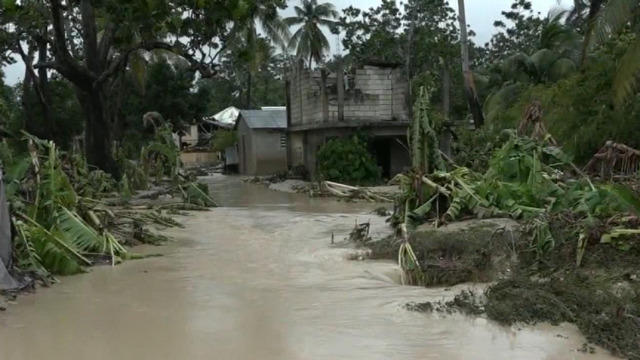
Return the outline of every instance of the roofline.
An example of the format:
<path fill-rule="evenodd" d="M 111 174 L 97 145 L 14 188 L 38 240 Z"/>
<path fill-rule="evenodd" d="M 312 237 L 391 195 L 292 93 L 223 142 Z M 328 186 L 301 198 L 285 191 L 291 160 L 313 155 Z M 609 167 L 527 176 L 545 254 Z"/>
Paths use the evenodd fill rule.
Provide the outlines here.
<path fill-rule="evenodd" d="M 373 122 L 369 121 L 356 121 L 340 122 L 318 123 L 312 124 L 294 125 L 288 128 L 288 132 L 299 132 L 320 130 L 333 129 L 363 128 L 404 128 L 410 125 L 410 121 L 400 121 L 396 120 L 394 121 L 377 121 Z"/>

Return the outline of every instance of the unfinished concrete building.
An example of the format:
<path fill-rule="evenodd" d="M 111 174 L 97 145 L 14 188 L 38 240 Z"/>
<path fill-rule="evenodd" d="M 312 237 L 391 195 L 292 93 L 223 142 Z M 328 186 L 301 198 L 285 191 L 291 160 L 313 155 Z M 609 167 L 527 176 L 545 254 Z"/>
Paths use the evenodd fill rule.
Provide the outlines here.
<path fill-rule="evenodd" d="M 409 124 L 409 114 L 407 102 L 408 84 L 400 67 L 393 65 L 376 65 L 364 65 L 347 72 L 339 69 L 337 74 L 324 71 L 312 71 L 300 68 L 289 74 L 287 90 L 287 109 L 289 142 L 288 155 L 290 167 L 304 166 L 313 177 L 316 171 L 316 154 L 319 148 L 331 138 L 348 136 L 357 132 L 362 133 L 372 138 L 371 151 L 377 160 L 384 176 L 389 177 L 401 172 L 410 165 L 410 157 L 404 145 Z"/>

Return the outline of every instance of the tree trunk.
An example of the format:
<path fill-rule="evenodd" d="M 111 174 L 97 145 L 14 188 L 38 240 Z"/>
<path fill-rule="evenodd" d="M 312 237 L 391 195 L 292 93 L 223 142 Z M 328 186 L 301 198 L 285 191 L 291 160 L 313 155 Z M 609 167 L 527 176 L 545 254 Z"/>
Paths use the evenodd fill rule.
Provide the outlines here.
<path fill-rule="evenodd" d="M 249 70 L 247 80 L 247 88 L 246 101 L 246 105 L 247 109 L 251 109 L 252 97 L 252 74 Z"/>
<path fill-rule="evenodd" d="M 593 33 L 595 25 L 594 22 L 596 17 L 604 4 L 604 0 L 592 0 L 589 6 L 589 12 L 587 18 L 586 24 L 587 30 L 584 38 L 583 43 L 580 62 L 580 66 L 584 68 L 585 62 L 586 63 L 589 47 L 593 37 Z"/>
<path fill-rule="evenodd" d="M 78 90 L 78 99 L 84 111 L 85 119 L 85 152 L 88 164 L 92 165 L 112 175 L 118 180 L 120 177 L 120 172 L 113 155 L 112 150 L 112 119 L 111 108 L 107 102 L 102 89 L 100 89 L 88 94 Z"/>
<path fill-rule="evenodd" d="M 55 122 L 50 112 L 50 107 L 51 101 L 48 84 L 48 78 L 47 69 L 43 68 L 38 68 L 38 79 L 33 81 L 38 81 L 39 91 L 40 92 L 41 104 L 43 115 L 47 128 L 48 132 L 53 139 L 56 139 L 56 129 Z M 45 40 L 38 41 L 38 62 L 41 63 L 48 61 L 47 55 L 48 51 L 48 46 Z"/>
<path fill-rule="evenodd" d="M 472 115 L 476 129 L 484 126 L 484 118 L 477 94 L 472 73 L 470 69 L 468 42 L 468 33 L 466 21 L 465 7 L 464 0 L 458 0 L 459 8 L 459 18 L 461 37 L 461 44 L 462 66 L 465 87 L 465 91 L 470 111 Z"/>

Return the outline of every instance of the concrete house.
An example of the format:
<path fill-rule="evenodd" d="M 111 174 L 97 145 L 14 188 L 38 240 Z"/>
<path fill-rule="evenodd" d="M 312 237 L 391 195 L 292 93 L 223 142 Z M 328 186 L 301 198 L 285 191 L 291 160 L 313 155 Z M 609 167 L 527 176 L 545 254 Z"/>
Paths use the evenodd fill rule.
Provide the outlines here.
<path fill-rule="evenodd" d="M 288 158 L 290 167 L 304 166 L 313 178 L 316 171 L 316 154 L 319 148 L 331 138 L 347 136 L 359 132 L 367 135 L 372 138 L 372 152 L 382 170 L 384 176 L 389 177 L 401 172 L 410 165 L 410 158 L 405 146 L 407 130 L 410 123 L 408 107 L 408 83 L 403 75 L 401 67 L 395 64 L 377 64 L 362 66 L 346 73 L 340 68 L 337 73 L 329 73 L 325 70 L 319 71 L 311 71 L 300 67 L 289 74 L 287 88 L 288 137 L 289 141 Z"/>
<path fill-rule="evenodd" d="M 236 125 L 238 143 L 239 173 L 247 175 L 270 175 L 287 170 L 287 121 L 286 110 L 278 108 L 263 110 L 240 110 Z"/>

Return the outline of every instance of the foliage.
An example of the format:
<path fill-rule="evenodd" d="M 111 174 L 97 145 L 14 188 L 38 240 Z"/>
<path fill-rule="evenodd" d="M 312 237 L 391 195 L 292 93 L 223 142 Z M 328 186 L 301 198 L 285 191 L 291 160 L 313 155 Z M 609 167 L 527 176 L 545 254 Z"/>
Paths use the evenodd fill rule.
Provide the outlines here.
<path fill-rule="evenodd" d="M 490 159 L 488 169 L 483 175 L 461 167 L 449 172 L 437 172 L 419 179 L 420 199 L 430 199 L 419 202 L 410 215 L 413 220 L 421 222 L 434 215 L 437 221 L 455 221 L 470 216 L 481 218 L 503 216 L 531 221 L 532 244 L 541 256 L 553 248 L 555 242 L 549 228 L 549 218 L 568 211 L 573 215 L 577 245 L 576 263 L 580 265 L 587 243 L 593 241 L 594 227 L 604 219 L 608 219 L 619 214 L 636 211 L 637 200 L 627 192 L 605 186 L 595 186 L 587 179 L 568 177 L 576 169 L 570 158 L 558 147 L 526 138 L 521 138 L 514 135 Z M 439 211 L 433 212 L 434 204 L 443 204 Z"/>
<path fill-rule="evenodd" d="M 617 59 L 626 51 L 629 39 L 622 38 L 609 43 L 598 51 L 596 55 L 586 66 L 584 72 L 576 73 L 562 80 L 547 84 L 520 83 L 506 86 L 488 98 L 485 107 L 488 124 L 496 132 L 509 128 L 515 128 L 520 121 L 526 109 L 532 101 L 540 101 L 543 112 L 543 119 L 550 133 L 579 164 L 585 164 L 606 141 L 611 140 L 636 148 L 640 147 L 639 139 L 636 135 L 640 129 L 637 119 L 640 113 L 640 102 L 636 100 L 628 102 L 621 106 L 615 106 L 611 92 L 612 80 L 611 74 L 615 72 Z"/>
<path fill-rule="evenodd" d="M 493 23 L 496 28 L 501 30 L 494 35 L 486 46 L 489 49 L 488 54 L 488 62 L 493 62 L 505 57 L 511 56 L 517 53 L 531 53 L 537 47 L 539 38 L 544 22 L 540 17 L 532 8 L 532 1 L 524 0 L 514 0 L 508 11 L 502 11 L 502 15 L 506 21 L 498 20 Z"/>
<path fill-rule="evenodd" d="M 180 167 L 180 150 L 173 140 L 171 126 L 166 124 L 156 129 L 156 134 L 152 141 L 142 148 L 140 156 L 140 162 L 142 165 L 145 173 L 149 176 L 154 176 L 158 182 L 166 176 L 177 182 L 178 176 L 178 171 Z"/>
<path fill-rule="evenodd" d="M 431 89 L 422 87 L 414 108 L 414 118 L 409 133 L 409 142 L 411 145 L 411 153 L 413 170 L 424 175 L 435 171 L 444 170 L 444 163 L 440 151 L 438 140 L 438 135 L 435 129 L 435 125 L 431 116 L 431 110 L 429 102 Z"/>
<path fill-rule="evenodd" d="M 198 87 L 206 88 L 210 96 L 207 100 L 207 113 L 211 115 L 219 112 L 230 106 L 241 108 L 247 107 L 247 97 L 251 91 L 251 108 L 258 108 L 265 106 L 284 105 L 286 101 L 285 96 L 285 82 L 284 75 L 286 71 L 287 61 L 285 55 L 276 53 L 273 47 L 263 38 L 254 40 L 260 46 L 261 56 L 260 61 L 254 64 L 251 59 L 252 55 L 241 40 L 227 47 L 220 57 L 221 61 L 218 70 L 218 74 L 215 78 L 201 79 L 197 82 Z M 257 69 L 249 69 L 249 66 L 258 65 Z"/>
<path fill-rule="evenodd" d="M 139 150 L 141 143 L 136 137 L 142 138 L 146 135 L 153 135 L 143 125 L 142 118 L 145 113 L 152 111 L 160 113 L 167 122 L 171 124 L 175 131 L 183 130 L 207 114 L 207 102 L 211 95 L 207 87 L 193 87 L 197 74 L 183 62 L 177 61 L 170 62 L 168 57 L 158 56 L 147 65 L 146 78 L 142 89 L 135 85 L 136 81 L 132 77 L 128 77 L 126 81 L 132 90 L 124 102 L 121 111 L 122 121 L 122 131 L 124 135 L 124 144 L 135 149 Z M 133 151 L 127 151 L 129 154 Z"/>
<path fill-rule="evenodd" d="M 112 125 L 117 119 L 127 89 L 123 80 L 127 72 L 131 71 L 140 78 L 144 78 L 144 59 L 154 52 L 168 52 L 184 59 L 192 70 L 198 71 L 205 77 L 214 76 L 220 48 L 230 39 L 234 26 L 249 20 L 257 7 L 266 9 L 268 14 L 277 14 L 277 10 L 286 6 L 283 0 L 251 1 L 198 1 L 172 0 L 151 1 L 137 0 L 124 3 L 115 0 L 70 2 L 55 0 L 48 2 L 7 0 L 0 9 L 0 26 L 3 30 L 0 42 L 3 62 L 7 60 L 7 53 L 19 54 L 23 59 L 31 77 L 38 80 L 32 83 L 41 96 L 43 107 L 48 106 L 43 86 L 48 70 L 54 70 L 75 86 L 78 102 L 82 105 L 86 125 L 86 154 L 90 163 L 111 174 L 119 175 L 112 153 L 111 145 L 115 138 Z M 37 66 L 33 64 L 36 51 L 39 57 Z M 23 48 L 23 43 L 28 45 L 27 52 Z"/>
<path fill-rule="evenodd" d="M 630 98 L 633 94 L 637 93 L 638 77 L 640 73 L 640 25 L 637 20 L 640 13 L 640 5 L 637 1 L 631 0 L 611 0 L 600 10 L 589 29 L 588 35 L 592 32 L 596 34 L 596 44 L 603 44 L 613 37 L 619 36 L 621 33 L 632 38 L 630 42 L 629 46 L 620 59 L 618 67 L 616 70 L 613 85 L 613 89 L 616 102 L 619 105 Z M 589 48 L 591 36 L 585 36 L 585 48 Z"/>
<path fill-rule="evenodd" d="M 486 127 L 479 129 L 472 130 L 463 126 L 456 128 L 457 141 L 455 141 L 453 150 L 455 163 L 462 167 L 466 167 L 475 172 L 483 172 L 487 170 L 489 165 L 489 161 L 495 150 L 503 144 L 502 137 L 495 134 L 495 131 Z"/>
<path fill-rule="evenodd" d="M 54 76 L 49 79 L 47 86 L 49 106 L 47 110 L 49 114 L 44 114 L 37 97 L 38 96 L 32 87 L 25 87 L 20 99 L 23 104 L 23 110 L 20 114 L 20 120 L 26 131 L 42 139 L 51 140 L 57 144 L 63 149 L 67 150 L 72 148 L 74 137 L 82 134 L 83 128 L 83 118 L 82 109 L 76 98 L 72 84 L 58 76 Z"/>
<path fill-rule="evenodd" d="M 145 228 L 145 224 L 156 224 L 164 227 L 179 226 L 176 222 L 159 212 L 131 211 L 120 208 L 109 208 L 101 199 L 117 191 L 116 182 L 107 174 L 99 170 L 90 170 L 84 158 L 60 151 L 53 142 L 39 139 L 31 135 L 25 134 L 26 147 L 17 146 L 24 141 L 2 141 L 0 148 L 0 155 L 5 171 L 6 194 L 12 209 L 12 219 L 16 229 L 14 244 L 15 263 L 20 270 L 29 271 L 45 282 L 54 274 L 69 275 L 84 271 L 84 267 L 107 261 L 113 265 L 130 256 L 124 246 L 135 241 L 156 241 L 162 238 Z M 185 203 L 197 205 L 199 210 L 216 205 L 208 194 L 206 186 L 180 179 L 181 184 L 175 190 L 183 193 Z M 126 174 L 119 183 L 121 196 L 126 202 L 135 192 Z M 152 146 L 147 153 L 154 158 L 166 155 L 154 152 L 160 147 Z M 165 169 L 160 161 L 160 169 Z"/>
<path fill-rule="evenodd" d="M 431 211 L 433 207 L 438 205 L 439 193 L 426 193 L 421 185 L 426 175 L 445 170 L 445 166 L 441 154 L 438 141 L 438 134 L 435 128 L 437 127 L 432 120 L 433 111 L 431 110 L 429 101 L 430 88 L 421 87 L 419 95 L 414 106 L 413 120 L 408 133 L 408 138 L 410 146 L 410 153 L 412 160 L 412 169 L 409 173 L 397 175 L 393 182 L 398 183 L 402 191 L 401 195 L 397 197 L 395 212 L 392 218 L 392 223 L 401 226 L 405 229 L 411 226 L 415 218 L 424 216 Z M 409 255 L 410 251 L 404 254 Z"/>
<path fill-rule="evenodd" d="M 350 137 L 331 139 L 321 147 L 317 154 L 317 159 L 318 173 L 322 179 L 355 185 L 372 184 L 378 182 L 381 176 L 381 171 L 372 155 L 369 151 L 367 142 L 362 136 L 354 135 Z"/>
<path fill-rule="evenodd" d="M 5 154 L 4 159 L 16 159 L 12 162 L 5 163 L 11 176 L 4 180 L 9 182 L 7 188 L 15 186 L 19 180 L 19 188 L 7 192 L 8 198 L 16 212 L 15 226 L 17 231 L 16 252 L 17 264 L 24 269 L 33 271 L 43 277 L 51 273 L 68 275 L 82 271 L 82 266 L 91 265 L 90 257 L 96 254 L 107 254 L 114 264 L 115 258 L 127 252 L 112 235 L 97 222 L 95 213 L 76 192 L 70 177 L 65 171 L 65 160 L 53 142 L 48 142 L 29 136 L 30 158 Z M 23 164 L 29 164 L 34 177 L 30 176 Z M 24 181 L 30 178 L 36 181 Z M 16 172 L 17 168 L 24 169 Z"/>
<path fill-rule="evenodd" d="M 301 6 L 295 6 L 294 9 L 296 15 L 285 19 L 285 23 L 290 26 L 300 26 L 291 37 L 289 47 L 291 49 L 295 49 L 296 55 L 299 59 L 309 59 L 308 65 L 310 69 L 314 60 L 318 63 L 322 62 L 325 54 L 330 50 L 329 41 L 323 33 L 320 27 L 322 26 L 332 28 L 336 25 L 334 19 L 338 17 L 338 13 L 333 4 L 329 2 L 318 4 L 317 0 L 301 0 Z"/>
<path fill-rule="evenodd" d="M 204 207 L 212 207 L 217 206 L 214 200 L 210 197 L 208 187 L 206 184 L 190 183 L 181 187 L 184 202 L 188 204 L 198 205 Z"/>

